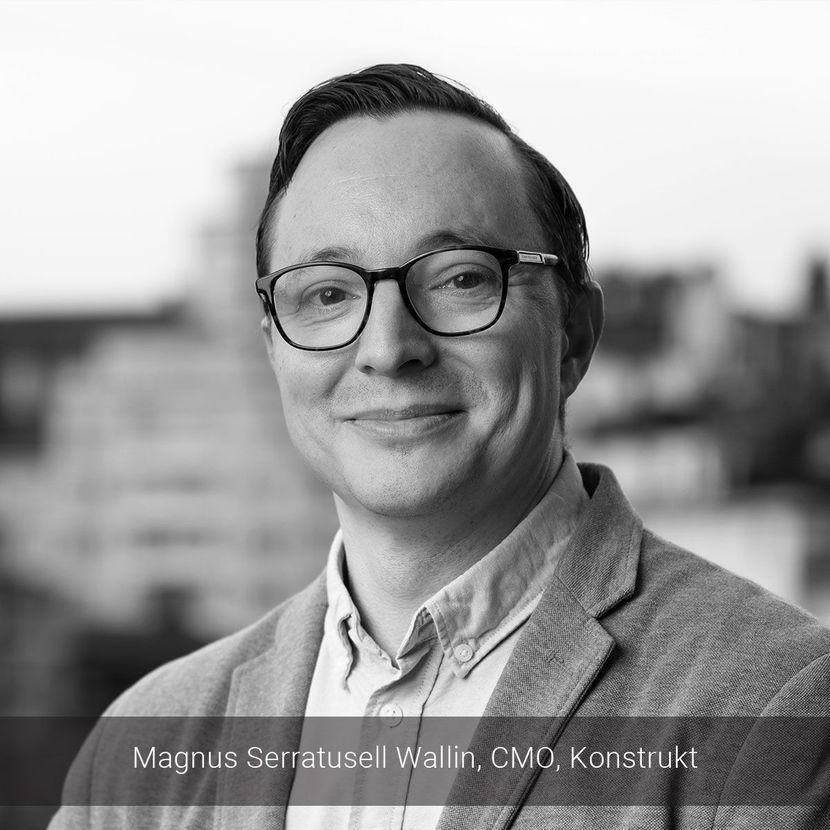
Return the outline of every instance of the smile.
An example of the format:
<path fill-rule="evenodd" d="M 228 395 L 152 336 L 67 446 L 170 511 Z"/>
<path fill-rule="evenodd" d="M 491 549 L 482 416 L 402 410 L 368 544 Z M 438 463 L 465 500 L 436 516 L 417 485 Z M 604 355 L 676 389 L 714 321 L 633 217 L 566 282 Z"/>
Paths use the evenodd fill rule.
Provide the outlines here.
<path fill-rule="evenodd" d="M 399 440 L 419 438 L 455 424 L 464 412 L 446 407 L 426 406 L 421 405 L 397 409 L 373 409 L 359 413 L 352 418 L 346 419 L 346 423 L 362 432 L 377 438 Z"/>

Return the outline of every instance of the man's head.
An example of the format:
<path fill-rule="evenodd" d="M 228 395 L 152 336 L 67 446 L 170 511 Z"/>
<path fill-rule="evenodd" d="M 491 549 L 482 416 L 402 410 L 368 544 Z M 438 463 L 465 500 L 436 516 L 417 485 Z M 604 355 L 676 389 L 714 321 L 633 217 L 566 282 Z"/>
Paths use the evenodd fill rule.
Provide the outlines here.
<path fill-rule="evenodd" d="M 260 276 L 273 271 L 269 258 L 273 235 L 273 211 L 309 147 L 326 129 L 345 119 L 362 116 L 382 119 L 406 112 L 421 111 L 462 115 L 492 126 L 507 138 L 521 166 L 528 201 L 543 231 L 546 248 L 557 252 L 565 262 L 562 283 L 568 305 L 578 291 L 584 290 L 590 280 L 587 263 L 589 243 L 585 218 L 579 202 L 564 177 L 545 157 L 522 140 L 491 106 L 460 85 L 449 82 L 413 64 L 377 65 L 359 72 L 334 78 L 314 87 L 294 103 L 285 120 L 280 134 L 277 153 L 271 172 L 268 193 L 257 233 L 256 254 L 257 269 Z"/>
<path fill-rule="evenodd" d="M 516 137 L 487 105 L 421 69 L 405 66 L 376 68 L 334 80 L 312 90 L 292 107 L 282 132 L 269 195 L 258 237 L 258 262 L 261 276 L 306 261 L 337 261 L 367 269 L 392 268 L 437 248 L 461 244 L 554 253 L 566 263 L 561 267 L 516 265 L 510 270 L 506 303 L 500 319 L 487 330 L 450 338 L 427 331 L 412 315 L 395 280 L 376 282 L 371 310 L 361 335 L 348 345 L 326 351 L 303 351 L 292 346 L 266 321 L 269 350 L 282 395 L 289 430 L 300 451 L 344 503 L 373 513 L 399 517 L 436 515 L 444 511 L 488 510 L 538 490 L 563 448 L 559 411 L 586 371 L 601 325 L 601 295 L 588 279 L 585 261 L 587 242 L 581 208 L 561 176 Z M 341 283 L 327 284 L 314 297 L 329 319 L 333 299 L 342 304 L 349 294 Z"/>

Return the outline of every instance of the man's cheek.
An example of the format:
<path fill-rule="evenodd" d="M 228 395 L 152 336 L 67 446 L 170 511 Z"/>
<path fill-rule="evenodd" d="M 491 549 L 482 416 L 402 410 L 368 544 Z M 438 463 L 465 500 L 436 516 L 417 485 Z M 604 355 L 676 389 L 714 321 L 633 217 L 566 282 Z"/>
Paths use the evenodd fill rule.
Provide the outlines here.
<path fill-rule="evenodd" d="M 285 420 L 290 434 L 296 445 L 302 437 L 308 424 L 310 414 L 308 404 L 290 388 L 281 387 L 280 390 Z"/>

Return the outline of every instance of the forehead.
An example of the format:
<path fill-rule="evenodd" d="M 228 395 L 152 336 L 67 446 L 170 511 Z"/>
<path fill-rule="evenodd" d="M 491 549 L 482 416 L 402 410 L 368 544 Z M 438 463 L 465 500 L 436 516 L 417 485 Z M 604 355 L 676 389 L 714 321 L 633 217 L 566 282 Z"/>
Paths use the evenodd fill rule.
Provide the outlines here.
<path fill-rule="evenodd" d="M 448 232 L 468 241 L 508 247 L 536 248 L 542 233 L 528 200 L 522 166 L 509 139 L 492 126 L 461 116 L 441 113 L 414 112 L 383 119 L 364 117 L 341 121 L 323 132 L 304 155 L 289 185 L 277 205 L 271 225 L 271 267 L 276 268 L 308 258 L 308 254 L 323 246 L 357 250 L 365 257 L 409 256 L 419 253 L 417 241 Z M 363 263 L 383 267 L 390 262 Z"/>

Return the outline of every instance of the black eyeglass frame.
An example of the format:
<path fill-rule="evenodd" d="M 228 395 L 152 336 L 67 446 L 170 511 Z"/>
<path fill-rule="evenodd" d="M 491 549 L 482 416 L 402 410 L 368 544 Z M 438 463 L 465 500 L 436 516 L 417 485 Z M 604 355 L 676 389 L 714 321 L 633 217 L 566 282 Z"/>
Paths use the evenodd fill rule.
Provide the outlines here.
<path fill-rule="evenodd" d="M 477 245 L 456 245 L 433 250 L 419 255 L 396 267 L 370 270 L 350 263 L 324 260 L 295 264 L 266 275 L 257 278 L 255 282 L 256 290 L 263 304 L 265 312 L 273 321 L 282 338 L 292 347 L 306 351 L 331 351 L 349 346 L 357 340 L 364 329 L 370 315 L 375 284 L 381 280 L 394 279 L 397 283 L 405 306 L 414 319 L 429 333 L 444 337 L 459 337 L 481 332 L 493 326 L 499 320 L 506 302 L 510 268 L 517 264 L 556 266 L 563 262 L 558 255 L 547 253 L 506 249 Z M 499 262 L 502 272 L 502 290 L 498 308 L 493 320 L 485 325 L 469 330 L 448 333 L 435 330 L 425 323 L 410 300 L 406 287 L 406 278 L 410 269 L 419 261 L 434 254 L 460 250 L 479 251 L 491 255 Z M 297 343 L 288 336 L 280 323 L 273 300 L 275 283 L 284 274 L 311 265 L 321 265 L 345 268 L 359 275 L 367 286 L 366 310 L 356 332 L 349 340 L 334 346 L 305 346 Z"/>

